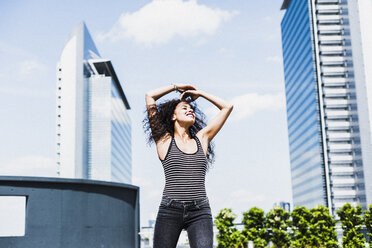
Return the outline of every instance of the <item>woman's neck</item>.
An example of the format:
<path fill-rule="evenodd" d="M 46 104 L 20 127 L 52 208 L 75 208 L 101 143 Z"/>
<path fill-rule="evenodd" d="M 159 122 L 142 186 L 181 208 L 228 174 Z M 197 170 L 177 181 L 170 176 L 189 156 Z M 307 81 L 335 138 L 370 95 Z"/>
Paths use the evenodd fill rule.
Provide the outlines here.
<path fill-rule="evenodd" d="M 174 132 L 174 136 L 176 136 L 176 135 L 180 137 L 183 141 L 188 141 L 186 140 L 190 139 L 191 135 L 190 136 L 189 128 L 187 127 L 183 127 L 179 125 L 175 124 Z"/>

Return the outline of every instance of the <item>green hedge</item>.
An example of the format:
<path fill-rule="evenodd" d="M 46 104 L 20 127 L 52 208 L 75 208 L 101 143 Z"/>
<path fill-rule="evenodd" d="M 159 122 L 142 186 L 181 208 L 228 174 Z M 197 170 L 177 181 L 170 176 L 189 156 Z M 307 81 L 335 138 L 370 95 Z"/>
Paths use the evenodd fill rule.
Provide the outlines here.
<path fill-rule="evenodd" d="M 237 229 L 235 224 L 233 223 L 237 216 L 231 209 L 222 209 L 215 218 L 216 226 L 219 232 L 217 236 L 218 244 L 218 248 L 246 248 L 248 241 L 254 241 L 254 247 L 260 248 L 267 247 L 270 241 L 274 247 L 340 247 L 337 240 L 336 225 L 337 221 L 329 213 L 328 208 L 321 206 L 317 206 L 311 209 L 302 206 L 298 206 L 291 212 L 287 212 L 279 207 L 275 207 L 265 214 L 264 211 L 256 207 L 251 208 L 249 211 L 243 212 L 242 224 L 245 225 L 241 231 Z M 367 211 L 363 211 L 360 206 L 355 207 L 350 204 L 346 204 L 336 212 L 343 231 L 341 247 L 353 248 L 366 247 L 366 241 L 362 231 L 364 226 L 369 240 L 370 247 L 372 247 L 372 203 Z"/>

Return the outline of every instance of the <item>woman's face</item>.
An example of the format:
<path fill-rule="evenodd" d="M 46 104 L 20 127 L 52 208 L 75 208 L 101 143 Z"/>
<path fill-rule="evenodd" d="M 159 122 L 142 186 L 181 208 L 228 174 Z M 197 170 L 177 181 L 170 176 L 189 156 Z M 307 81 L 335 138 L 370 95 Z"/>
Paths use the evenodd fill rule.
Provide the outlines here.
<path fill-rule="evenodd" d="M 195 122 L 195 116 L 194 111 L 188 103 L 184 101 L 182 101 L 176 106 L 172 119 L 173 121 L 177 121 L 180 123 L 189 124 L 190 126 L 194 124 Z"/>

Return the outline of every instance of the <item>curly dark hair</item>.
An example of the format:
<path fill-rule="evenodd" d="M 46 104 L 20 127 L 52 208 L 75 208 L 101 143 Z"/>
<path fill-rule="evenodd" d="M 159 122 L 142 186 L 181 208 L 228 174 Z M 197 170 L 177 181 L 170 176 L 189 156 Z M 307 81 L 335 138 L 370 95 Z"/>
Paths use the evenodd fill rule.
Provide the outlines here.
<path fill-rule="evenodd" d="M 145 110 L 145 117 L 143 121 L 143 126 L 145 133 L 147 136 L 147 143 L 151 145 L 151 143 L 155 143 L 160 140 L 174 135 L 174 121 L 172 121 L 172 117 L 176 107 L 182 100 L 176 99 L 172 99 L 153 106 L 148 109 L 150 110 Z M 189 129 L 190 134 L 192 138 L 203 128 L 207 125 L 205 122 L 205 116 L 203 112 L 198 108 L 196 102 L 191 102 L 185 101 L 190 105 L 193 110 L 195 114 L 195 122 Z M 213 142 L 210 142 L 207 153 L 208 169 L 212 163 L 213 164 L 215 156 L 214 151 L 214 146 Z"/>

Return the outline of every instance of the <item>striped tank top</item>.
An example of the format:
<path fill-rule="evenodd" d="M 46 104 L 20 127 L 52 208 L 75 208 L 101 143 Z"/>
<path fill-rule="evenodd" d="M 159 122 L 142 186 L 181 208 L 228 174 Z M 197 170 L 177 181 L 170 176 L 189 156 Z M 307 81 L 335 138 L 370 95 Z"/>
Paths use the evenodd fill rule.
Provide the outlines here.
<path fill-rule="evenodd" d="M 197 144 L 197 151 L 194 153 L 185 153 L 179 149 L 172 134 L 172 139 L 165 157 L 164 160 L 161 160 L 165 175 L 165 185 L 163 195 L 167 196 L 175 200 L 184 201 L 196 200 L 206 197 L 205 182 L 205 178 L 207 167 L 207 159 L 204 153 L 199 139 L 195 136 L 194 138 Z"/>

